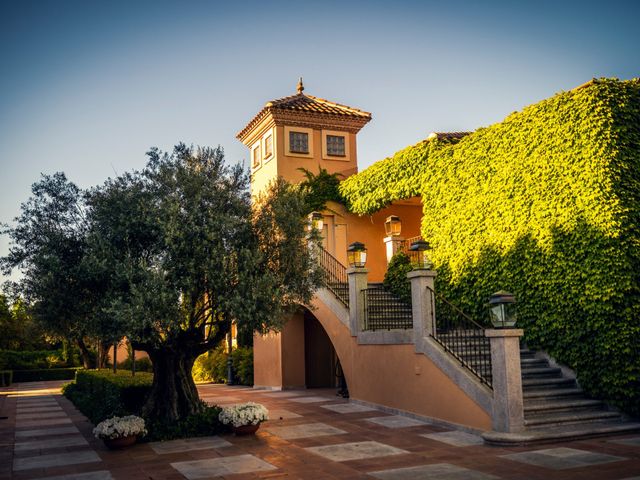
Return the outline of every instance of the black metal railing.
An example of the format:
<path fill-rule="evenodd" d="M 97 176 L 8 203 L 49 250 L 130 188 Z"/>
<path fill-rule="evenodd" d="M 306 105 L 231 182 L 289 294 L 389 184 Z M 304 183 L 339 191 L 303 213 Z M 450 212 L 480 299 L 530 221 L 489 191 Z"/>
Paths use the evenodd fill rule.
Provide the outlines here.
<path fill-rule="evenodd" d="M 337 259 L 321 246 L 317 246 L 317 257 L 322 271 L 324 284 L 346 306 L 349 307 L 349 294 L 348 277 L 346 271 L 346 267 L 340 263 Z"/>
<path fill-rule="evenodd" d="M 363 330 L 373 331 L 378 330 L 407 329 L 413 329 L 413 323 L 411 306 L 403 302 L 381 286 L 370 286 L 362 291 L 364 311 L 364 323 Z"/>
<path fill-rule="evenodd" d="M 492 373 L 490 341 L 484 334 L 485 327 L 472 319 L 458 308 L 428 286 L 427 291 L 431 298 L 432 328 L 432 337 L 449 353 L 484 383 L 492 388 Z"/>

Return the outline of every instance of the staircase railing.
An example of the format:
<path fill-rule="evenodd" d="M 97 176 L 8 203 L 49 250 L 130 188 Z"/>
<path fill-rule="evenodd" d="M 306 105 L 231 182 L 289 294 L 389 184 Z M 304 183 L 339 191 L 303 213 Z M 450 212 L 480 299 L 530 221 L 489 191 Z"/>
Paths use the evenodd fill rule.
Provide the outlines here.
<path fill-rule="evenodd" d="M 411 244 L 419 240 L 422 240 L 422 237 L 420 235 L 416 236 L 407 238 L 403 241 L 399 250 L 400 251 L 404 252 L 405 254 L 409 252 L 409 247 L 410 249 Z"/>
<path fill-rule="evenodd" d="M 364 325 L 363 330 L 374 330 L 411 329 L 413 325 L 411 306 L 406 304 L 386 290 L 381 286 L 370 286 L 362 291 L 364 310 Z"/>
<path fill-rule="evenodd" d="M 484 334 L 485 327 L 473 320 L 461 310 L 432 289 L 427 287 L 431 299 L 432 325 L 432 338 L 440 344 L 447 352 L 453 356 L 467 369 L 488 386 L 492 388 L 492 376 L 491 351 L 489 339 Z"/>
<path fill-rule="evenodd" d="M 322 271 L 324 284 L 345 306 L 349 307 L 349 294 L 348 277 L 346 271 L 346 267 L 340 263 L 337 259 L 321 246 L 317 246 L 317 257 Z"/>

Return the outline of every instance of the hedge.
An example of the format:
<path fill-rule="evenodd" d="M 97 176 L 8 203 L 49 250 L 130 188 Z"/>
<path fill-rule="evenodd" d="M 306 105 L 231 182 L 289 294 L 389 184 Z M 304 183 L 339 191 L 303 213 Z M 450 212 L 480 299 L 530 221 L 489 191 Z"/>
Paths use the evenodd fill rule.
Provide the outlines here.
<path fill-rule="evenodd" d="M 81 370 L 77 373 L 75 382 L 65 386 L 63 393 L 75 404 L 77 408 L 95 424 L 114 415 L 140 414 L 143 405 L 151 389 L 153 375 L 145 372 L 140 372 L 133 376 L 130 371 L 119 371 L 115 374 L 110 370 Z"/>
<path fill-rule="evenodd" d="M 54 368 L 48 369 L 16 370 L 13 371 L 13 382 L 19 382 L 45 381 L 54 380 L 66 380 L 73 379 L 78 371 L 82 369 L 82 367 L 73 367 L 69 368 Z"/>
<path fill-rule="evenodd" d="M 0 350 L 0 369 L 26 370 L 33 369 L 41 369 L 50 368 L 58 366 L 64 366 L 63 354 L 62 350 L 23 351 L 4 350 Z"/>
<path fill-rule="evenodd" d="M 153 374 L 140 372 L 132 376 L 130 371 L 119 371 L 115 374 L 110 370 L 86 370 L 78 372 L 75 382 L 69 383 L 63 387 L 63 394 L 72 401 L 77 408 L 95 424 L 114 415 L 141 415 L 142 408 L 151 389 Z M 226 429 L 218 419 L 220 407 L 203 405 L 202 412 L 175 422 L 168 422 L 163 419 L 145 419 L 146 425 L 149 432 L 145 439 L 150 441 L 213 435 Z"/>
<path fill-rule="evenodd" d="M 423 204 L 422 236 L 433 246 L 432 259 L 438 273 L 436 288 L 477 319 L 486 315 L 485 303 L 492 292 L 502 289 L 513 291 L 518 301 L 519 326 L 523 327 L 529 347 L 545 349 L 559 361 L 575 369 L 581 386 L 589 393 L 617 404 L 631 414 L 640 413 L 640 262 L 640 80 L 601 79 L 569 92 L 564 92 L 511 115 L 502 122 L 477 131 L 454 144 L 431 150 L 423 144 L 403 150 L 397 159 L 385 160 L 341 183 L 341 190 L 354 213 L 370 213 L 395 200 L 420 192 Z M 419 166 L 409 172 L 414 177 L 396 180 L 397 170 L 408 163 Z"/>

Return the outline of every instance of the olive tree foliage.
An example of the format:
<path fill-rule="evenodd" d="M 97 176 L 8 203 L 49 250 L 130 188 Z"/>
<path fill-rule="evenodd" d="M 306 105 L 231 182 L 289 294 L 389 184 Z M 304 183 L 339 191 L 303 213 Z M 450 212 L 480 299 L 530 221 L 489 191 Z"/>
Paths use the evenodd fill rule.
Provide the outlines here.
<path fill-rule="evenodd" d="M 280 327 L 284 314 L 300 305 L 308 303 L 321 278 L 307 246 L 304 196 L 295 188 L 279 179 L 252 203 L 248 189 L 249 177 L 241 167 L 227 165 L 221 148 L 190 148 L 180 143 L 171 154 L 151 149 L 146 169 L 110 180 L 90 193 L 91 224 L 88 236 L 92 254 L 90 262 L 95 271 L 110 272 L 111 282 L 105 296 L 108 300 L 106 310 L 114 328 L 125 333 L 134 347 L 149 353 L 154 369 L 154 381 L 151 393 L 143 412 L 147 417 L 168 420 L 182 418 L 202 409 L 191 373 L 193 363 L 200 354 L 217 346 L 236 321 L 240 328 L 261 332 Z"/>
<path fill-rule="evenodd" d="M 21 205 L 21 213 L 15 220 L 15 227 L 4 226 L 1 233 L 9 235 L 11 243 L 8 255 L 0 259 L 0 267 L 5 275 L 17 268 L 23 275 L 18 282 L 5 285 L 5 289 L 16 299 L 22 297 L 36 321 L 50 335 L 73 340 L 80 347 L 85 367 L 89 367 L 89 353 L 85 340 L 92 332 L 89 320 L 99 312 L 100 296 L 99 279 L 95 278 L 84 262 L 87 249 L 86 237 L 89 225 L 83 191 L 67 179 L 63 172 L 52 175 L 43 175 L 40 181 L 32 184 L 32 196 Z"/>

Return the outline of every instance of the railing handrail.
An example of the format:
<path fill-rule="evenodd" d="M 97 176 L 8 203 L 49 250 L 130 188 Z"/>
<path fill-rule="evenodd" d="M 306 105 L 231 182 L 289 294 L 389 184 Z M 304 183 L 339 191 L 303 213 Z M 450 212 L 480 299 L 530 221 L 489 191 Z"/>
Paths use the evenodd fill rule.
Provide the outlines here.
<path fill-rule="evenodd" d="M 430 291 L 432 295 L 433 295 L 441 301 L 445 303 L 455 311 L 458 315 L 462 316 L 465 320 L 474 325 L 477 329 L 484 330 L 488 327 L 484 326 L 474 320 L 454 304 L 450 302 L 441 294 L 437 292 L 433 289 L 428 286 L 426 288 Z"/>
<path fill-rule="evenodd" d="M 431 337 L 441 345 L 445 350 L 459 361 L 461 365 L 471 372 L 483 383 L 492 388 L 492 375 L 491 356 L 489 339 L 484 334 L 485 327 L 471 318 L 455 305 L 428 286 L 427 290 L 431 295 L 432 328 Z M 443 314 L 439 330 L 437 320 L 439 316 L 435 304 L 436 299 L 449 308 L 451 313 L 457 317 L 455 320 Z M 474 332 L 482 332 L 475 335 Z"/>
<path fill-rule="evenodd" d="M 319 253 L 319 263 L 325 278 L 325 286 L 334 293 L 335 296 L 347 306 L 349 305 L 348 291 L 346 295 L 338 289 L 331 285 L 331 283 L 341 285 L 348 288 L 348 277 L 346 272 L 347 268 L 329 252 L 320 245 L 317 245 Z"/>

